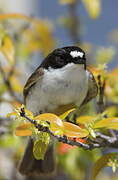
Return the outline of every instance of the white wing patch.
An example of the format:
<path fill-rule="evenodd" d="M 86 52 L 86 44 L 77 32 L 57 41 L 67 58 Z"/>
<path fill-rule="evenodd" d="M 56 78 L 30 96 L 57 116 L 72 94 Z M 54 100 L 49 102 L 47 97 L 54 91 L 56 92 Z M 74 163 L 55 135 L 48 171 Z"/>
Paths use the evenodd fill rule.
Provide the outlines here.
<path fill-rule="evenodd" d="M 73 58 L 79 57 L 82 58 L 84 54 L 83 52 L 75 51 L 71 51 L 70 54 Z"/>

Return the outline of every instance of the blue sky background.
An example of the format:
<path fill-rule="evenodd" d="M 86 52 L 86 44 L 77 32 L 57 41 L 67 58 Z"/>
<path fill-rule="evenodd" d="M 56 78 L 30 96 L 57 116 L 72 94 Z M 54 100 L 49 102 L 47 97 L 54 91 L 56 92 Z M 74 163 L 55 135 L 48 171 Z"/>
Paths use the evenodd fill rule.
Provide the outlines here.
<path fill-rule="evenodd" d="M 33 15 L 41 18 L 48 19 L 52 21 L 54 25 L 54 34 L 56 38 L 57 40 L 58 38 L 58 45 L 59 47 L 72 45 L 73 43 L 70 37 L 65 29 L 59 23 L 59 18 L 68 16 L 68 6 L 63 6 L 59 4 L 58 0 L 10 0 L 10 4 L 8 0 L 0 0 L 0 4 L 1 8 L 3 6 L 6 10 L 6 12 L 23 13 L 27 15 Z M 118 0 L 101 0 L 102 6 L 101 14 L 99 18 L 95 20 L 92 20 L 88 15 L 85 8 L 81 2 L 81 0 L 78 6 L 77 7 L 77 13 L 81 23 L 80 22 L 81 28 L 81 39 L 82 41 L 91 43 L 94 45 L 103 46 L 108 47 L 114 45 L 108 39 L 108 35 L 112 30 L 117 29 L 118 29 Z M 110 65 L 110 68 L 115 66 L 117 65 L 118 67 L 118 52 L 114 59 Z M 117 52 L 118 46 L 118 44 L 115 45 Z M 38 60 L 39 58 L 39 53 L 38 55 Z M 1 5 L 1 4 L 1 3 L 5 5 Z"/>
<path fill-rule="evenodd" d="M 81 2 L 77 8 L 77 13 L 80 19 L 81 23 L 81 27 L 83 30 L 81 38 L 84 41 L 92 43 L 96 45 L 105 46 L 111 46 L 112 44 L 108 39 L 108 33 L 112 31 L 114 29 L 118 29 L 118 0 L 101 0 L 102 4 L 102 8 L 100 17 L 96 20 L 94 20 L 90 19 L 82 3 Z M 72 42 L 65 29 L 57 23 L 57 19 L 61 16 L 67 16 L 68 14 L 68 9 L 66 5 L 64 6 L 59 5 L 58 0 L 49 0 L 51 1 L 44 0 L 40 0 L 40 2 L 39 4 L 37 0 L 36 3 L 36 8 L 35 15 L 44 18 L 50 19 L 55 25 L 55 35 L 58 40 L 59 38 L 59 46 L 66 46 L 72 44 Z M 117 54 L 114 59 L 114 60 L 111 65 L 112 68 L 115 65 L 113 64 L 118 65 L 118 60 L 117 62 L 118 56 L 118 54 Z M 118 45 L 116 45 L 116 50 L 118 49 Z"/>
<path fill-rule="evenodd" d="M 101 0 L 102 4 L 102 9 L 100 17 L 96 20 L 93 20 L 89 18 L 87 13 L 82 3 L 81 2 L 77 8 L 78 14 L 78 15 L 80 18 L 82 25 L 85 26 L 86 30 L 86 33 L 84 33 L 83 39 L 87 40 L 85 41 L 90 41 L 99 45 L 103 44 L 107 44 L 106 39 L 106 34 L 116 28 L 118 28 L 118 1 L 116 0 L 110 1 L 112 0 Z M 55 22 L 60 16 L 66 16 L 68 11 L 68 10 L 67 6 L 65 6 L 59 5 L 58 0 L 53 0 L 48 2 L 50 3 L 47 3 L 47 0 L 40 0 L 40 6 L 41 7 L 37 6 L 36 13 L 35 15 L 39 15 L 40 17 L 50 19 Z M 60 28 L 56 28 L 57 33 L 60 38 L 60 34 L 62 35 L 62 39 L 64 34 L 63 29 L 62 27 L 60 32 Z M 67 40 L 65 39 L 64 39 L 65 41 Z M 103 42 L 104 40 L 104 43 Z"/>

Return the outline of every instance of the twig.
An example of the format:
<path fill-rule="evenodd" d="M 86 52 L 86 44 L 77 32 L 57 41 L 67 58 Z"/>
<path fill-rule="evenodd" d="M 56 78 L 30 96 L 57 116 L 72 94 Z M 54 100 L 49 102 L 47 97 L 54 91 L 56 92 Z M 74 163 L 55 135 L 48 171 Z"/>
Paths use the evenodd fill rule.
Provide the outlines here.
<path fill-rule="evenodd" d="M 111 137 L 107 135 L 102 134 L 101 132 L 97 132 L 96 135 L 101 138 L 105 140 L 110 143 L 115 143 L 117 140 L 117 138 L 112 136 L 113 137 Z"/>
<path fill-rule="evenodd" d="M 12 103 L 15 101 L 4 98 L 0 98 L 0 103 L 2 103 L 3 102 L 12 104 Z"/>
<path fill-rule="evenodd" d="M 53 132 L 52 133 L 48 127 L 45 127 L 37 123 L 35 120 L 31 119 L 25 115 L 25 112 L 23 108 L 22 107 L 20 115 L 25 118 L 30 122 L 33 124 L 34 124 L 34 125 L 39 131 L 46 132 L 48 133 L 59 141 L 73 146 L 75 145 L 81 147 L 86 148 L 84 149 L 88 149 L 91 147 L 89 145 L 79 142 L 73 141 L 66 138 L 68 137 L 64 136 L 63 137 L 58 135 L 54 135 Z"/>
<path fill-rule="evenodd" d="M 97 141 L 97 139 L 93 140 L 93 141 L 91 140 L 90 139 L 89 144 L 84 143 L 73 140 L 68 139 L 68 137 L 66 136 L 54 135 L 52 131 L 47 127 L 44 127 L 43 125 L 36 123 L 38 122 L 32 119 L 27 116 L 26 115 L 23 107 L 22 109 L 21 107 L 21 111 L 20 115 L 26 119 L 33 124 L 34 124 L 34 125 L 38 130 L 39 131 L 45 132 L 49 133 L 52 137 L 56 138 L 59 142 L 62 142 L 73 146 L 77 146 L 82 148 L 86 150 L 91 150 L 96 148 L 107 147 L 118 147 L 118 140 L 112 137 L 104 135 L 100 133 L 98 135 L 102 141 Z"/>

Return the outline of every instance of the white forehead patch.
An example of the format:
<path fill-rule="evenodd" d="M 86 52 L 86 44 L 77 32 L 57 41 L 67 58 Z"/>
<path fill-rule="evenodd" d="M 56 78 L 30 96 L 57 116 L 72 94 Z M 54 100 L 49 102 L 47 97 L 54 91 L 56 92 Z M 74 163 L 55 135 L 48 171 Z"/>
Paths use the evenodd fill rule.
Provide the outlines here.
<path fill-rule="evenodd" d="M 75 51 L 71 51 L 70 54 L 73 58 L 79 57 L 82 58 L 84 54 L 83 52 Z"/>

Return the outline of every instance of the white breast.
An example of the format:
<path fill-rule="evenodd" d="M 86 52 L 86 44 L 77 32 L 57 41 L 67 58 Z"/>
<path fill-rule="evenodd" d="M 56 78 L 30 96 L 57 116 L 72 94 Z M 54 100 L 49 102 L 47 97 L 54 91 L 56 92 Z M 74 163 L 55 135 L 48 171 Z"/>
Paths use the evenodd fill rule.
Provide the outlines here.
<path fill-rule="evenodd" d="M 77 105 L 78 107 L 82 103 L 87 93 L 88 89 L 88 71 L 85 71 L 83 65 L 78 65 L 71 63 L 62 68 L 58 69 L 53 69 L 45 70 L 43 78 L 38 82 L 37 83 L 34 88 L 31 89 L 31 92 L 26 101 L 27 108 L 37 115 L 40 111 L 43 112 L 51 112 L 59 106 L 68 104 L 73 103 Z"/>

